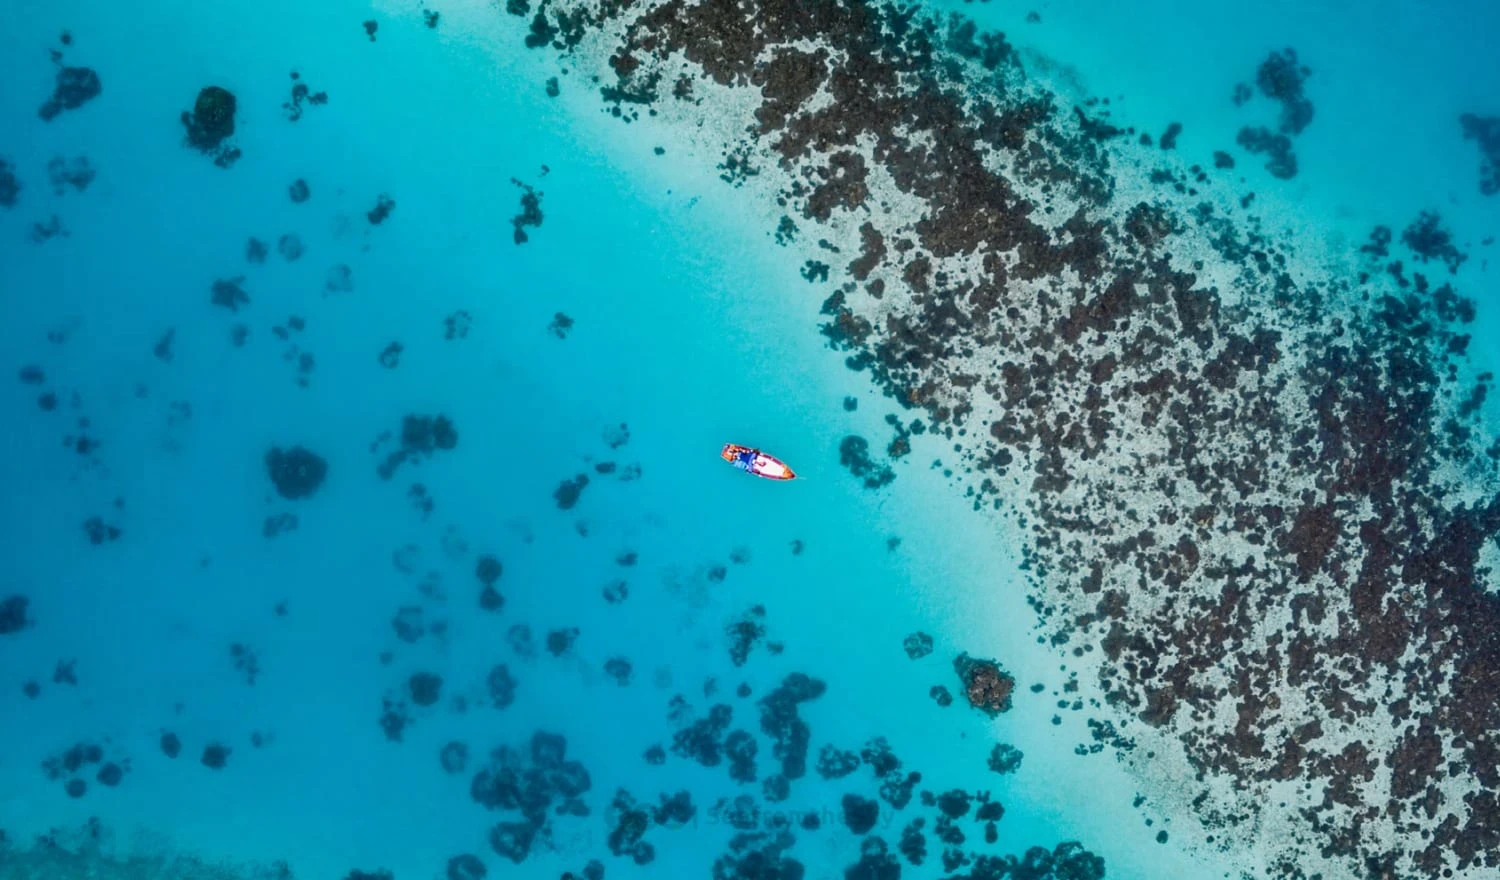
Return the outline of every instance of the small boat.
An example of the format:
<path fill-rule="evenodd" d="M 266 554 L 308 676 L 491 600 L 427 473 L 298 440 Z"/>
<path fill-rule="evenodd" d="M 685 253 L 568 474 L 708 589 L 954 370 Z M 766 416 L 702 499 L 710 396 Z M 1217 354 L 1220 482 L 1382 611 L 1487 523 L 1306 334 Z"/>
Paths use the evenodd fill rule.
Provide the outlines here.
<path fill-rule="evenodd" d="M 748 473 L 768 479 L 781 481 L 794 479 L 796 475 L 790 467 L 778 459 L 757 449 L 730 443 L 724 445 L 721 454 L 721 458 Z"/>

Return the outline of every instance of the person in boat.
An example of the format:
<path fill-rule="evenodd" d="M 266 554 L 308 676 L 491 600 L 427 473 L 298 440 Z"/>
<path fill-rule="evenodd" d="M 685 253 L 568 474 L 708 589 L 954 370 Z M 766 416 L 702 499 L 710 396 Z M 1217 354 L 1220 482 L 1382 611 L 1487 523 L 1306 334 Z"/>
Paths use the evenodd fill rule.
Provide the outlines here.
<path fill-rule="evenodd" d="M 757 454 L 754 450 L 748 449 L 741 449 L 737 454 L 733 463 L 735 467 L 745 471 L 751 471 L 757 458 Z"/>

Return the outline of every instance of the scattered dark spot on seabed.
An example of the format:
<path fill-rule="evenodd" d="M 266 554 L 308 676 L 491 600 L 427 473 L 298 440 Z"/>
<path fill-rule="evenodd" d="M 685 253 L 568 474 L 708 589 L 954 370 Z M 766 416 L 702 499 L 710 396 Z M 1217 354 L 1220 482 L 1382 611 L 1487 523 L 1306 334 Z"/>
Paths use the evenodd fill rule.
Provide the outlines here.
<path fill-rule="evenodd" d="M 294 70 L 289 74 L 293 83 L 288 100 L 282 104 L 283 113 L 289 121 L 294 122 L 300 120 L 304 112 L 304 105 L 311 106 L 320 106 L 328 103 L 328 96 L 326 92 L 322 91 L 313 92 L 307 84 L 303 81 L 299 72 Z M 294 194 L 293 201 L 301 201 L 304 199 L 297 199 Z"/>
<path fill-rule="evenodd" d="M 15 166 L 8 160 L 0 158 L 0 207 L 15 207 L 21 187 L 20 181 L 15 173 Z"/>
<path fill-rule="evenodd" d="M 199 92 L 192 110 L 182 112 L 181 121 L 186 131 L 186 140 L 188 145 L 211 157 L 216 165 L 228 169 L 240 156 L 242 151 L 225 142 L 234 134 L 237 99 L 231 92 L 221 86 L 206 86 Z"/>
<path fill-rule="evenodd" d="M 63 224 L 60 217 L 54 214 L 45 220 L 37 221 L 32 224 L 30 235 L 32 241 L 39 244 L 60 237 L 67 237 L 71 234 Z"/>
<path fill-rule="evenodd" d="M 212 742 L 204 747 L 200 760 L 204 766 L 215 770 L 225 768 L 232 749 L 220 743 Z"/>
<path fill-rule="evenodd" d="M 18 595 L 12 595 L 0 602 L 0 635 L 16 634 L 31 625 L 28 615 L 29 600 L 26 596 Z"/>
<path fill-rule="evenodd" d="M 541 208 L 541 200 L 543 193 L 513 178 L 511 182 L 523 190 L 520 201 L 522 210 L 512 218 L 513 239 L 516 244 L 522 244 L 530 240 L 526 229 L 540 227 L 544 218 Z"/>
<path fill-rule="evenodd" d="M 1483 195 L 1494 195 L 1500 192 L 1500 116 L 1481 116 L 1467 112 L 1461 116 L 1459 121 L 1464 138 L 1475 141 L 1480 151 L 1481 157 L 1479 189 Z"/>
<path fill-rule="evenodd" d="M 455 449 L 459 440 L 456 426 L 447 415 L 425 416 L 412 414 L 404 417 L 399 435 L 393 437 L 392 432 L 383 432 L 370 447 L 375 450 L 394 441 L 398 444 L 397 448 L 386 454 L 376 470 L 381 479 L 389 480 L 404 463 L 416 464 L 433 456 L 438 452 Z"/>
<path fill-rule="evenodd" d="M 396 205 L 395 201 L 386 194 L 380 194 L 374 207 L 367 212 L 367 218 L 370 224 L 379 225 L 390 216 Z"/>
<path fill-rule="evenodd" d="M 64 111 L 77 109 L 98 96 L 102 90 L 101 79 L 92 68 L 63 66 L 59 64 L 52 95 L 39 107 L 38 114 L 43 121 L 51 121 Z"/>
<path fill-rule="evenodd" d="M 84 192 L 95 178 L 96 173 L 87 157 L 81 155 L 68 159 L 62 156 L 56 156 L 48 162 L 47 168 L 49 180 L 55 195 L 63 195 L 69 187 L 78 192 Z M 4 163 L 0 161 L 0 204 L 5 204 Z"/>
<path fill-rule="evenodd" d="M 294 262 L 300 258 L 306 250 L 299 236 L 293 233 L 288 233 L 283 235 L 278 239 L 277 248 L 279 254 L 288 262 Z"/>
<path fill-rule="evenodd" d="M 1495 446 L 1455 385 L 1474 307 L 1457 289 L 1356 252 L 1331 272 L 1245 216 L 1250 204 L 1198 173 L 1190 190 L 1171 172 L 1155 176 L 1135 139 L 1100 136 L 1109 124 L 1032 82 L 1002 34 L 981 34 L 966 20 L 834 0 L 636 4 L 509 1 L 531 47 L 562 51 L 569 67 L 593 64 L 578 49 L 590 32 L 610 48 L 596 85 L 607 110 L 626 122 L 647 113 L 713 126 L 699 107 L 742 89 L 760 106 L 718 131 L 726 180 L 785 209 L 777 242 L 798 245 L 797 224 L 823 224 L 835 248 L 862 254 L 849 268 L 830 266 L 823 332 L 829 343 L 955 453 L 944 465 L 981 510 L 994 502 L 1019 531 L 1042 637 L 1105 694 L 1094 732 L 1144 777 L 1159 764 L 1175 779 L 1197 779 L 1197 841 L 1228 850 L 1246 846 L 1276 876 L 1479 876 L 1500 863 L 1500 750 L 1494 643 L 1500 620 L 1480 555 L 1500 533 Z M 1246 107 L 1257 92 L 1279 107 L 1275 120 L 1245 126 L 1238 139 L 1280 178 L 1298 172 L 1292 142 L 1313 120 L 1306 67 L 1288 50 L 1271 53 L 1234 99 Z M 762 877 L 791 868 L 791 828 L 745 831 L 714 866 L 724 877 L 751 863 Z M 994 664 L 960 656 L 959 678 L 972 705 L 999 712 L 1015 684 Z M 1026 854 L 1035 876 L 1101 877 L 1103 863 L 1070 844 Z M 791 781 L 802 774 L 806 730 L 776 711 L 763 724 Z M 844 466 L 873 489 L 895 477 L 862 437 L 848 436 L 839 449 Z M 1461 261 L 1437 223 L 1420 219 L 1400 242 L 1418 260 Z M 1472 114 L 1460 121 L 1485 156 L 1480 188 L 1492 192 L 1495 124 Z M 925 857 L 927 835 L 955 836 L 950 826 L 907 824 L 898 851 L 911 862 Z M 943 868 L 985 878 L 1013 869 L 949 848 Z M 882 875 L 886 844 L 871 842 L 850 876 Z M 876 184 L 921 209 L 898 214 Z M 1233 283 L 1234 306 L 1206 278 Z M 1152 198 L 1119 198 L 1151 180 Z M 1248 831 L 1269 821 L 1282 831 L 1271 837 Z"/>
<path fill-rule="evenodd" d="M 264 263 L 269 251 L 269 247 L 265 241 L 252 237 L 247 241 L 246 248 L 246 258 L 248 262 L 259 264 Z"/>
<path fill-rule="evenodd" d="M 326 477 L 328 466 L 325 459 L 301 446 L 295 446 L 285 449 L 273 448 L 266 453 L 265 462 L 269 476 L 277 492 L 283 499 L 294 500 L 309 497 L 317 491 Z"/>

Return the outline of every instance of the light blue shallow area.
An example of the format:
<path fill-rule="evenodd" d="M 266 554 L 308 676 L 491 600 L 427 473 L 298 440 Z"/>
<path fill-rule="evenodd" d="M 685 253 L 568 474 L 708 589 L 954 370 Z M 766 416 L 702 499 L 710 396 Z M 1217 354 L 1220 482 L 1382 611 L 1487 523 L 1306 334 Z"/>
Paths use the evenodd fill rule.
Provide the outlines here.
<path fill-rule="evenodd" d="M 804 708 L 813 743 L 855 748 L 882 734 L 931 789 L 989 789 L 1008 806 L 996 852 L 1077 839 L 1106 857 L 1111 878 L 1179 875 L 1192 858 L 1156 842 L 1109 756 L 1071 757 L 1074 728 L 1053 732 L 1059 661 L 1034 647 L 1012 552 L 927 465 L 948 450 L 921 442 L 889 492 L 867 493 L 838 465 L 838 442 L 851 432 L 883 445 L 890 406 L 819 344 L 816 308 L 827 290 L 807 285 L 724 187 L 709 188 L 673 147 L 659 158 L 596 116 L 598 102 L 566 77 L 558 101 L 543 94 L 548 68 L 520 47 L 520 24 L 485 4 L 456 5 L 429 31 L 415 6 L 337 2 L 128 6 L 15 0 L 0 33 L 0 155 L 15 164 L 24 186 L 17 208 L 0 212 L 0 348 L 8 371 L 40 365 L 46 386 L 0 383 L 9 429 L 0 433 L 0 530 L 8 547 L 0 594 L 26 593 L 35 625 L 0 646 L 0 828 L 23 835 L 96 816 L 214 858 L 289 862 L 301 877 L 388 866 L 401 878 L 437 876 L 448 855 L 477 852 L 502 876 L 554 876 L 597 856 L 614 876 L 703 876 L 731 833 L 705 816 L 714 798 L 745 790 L 679 757 L 648 767 L 641 752 L 670 738 L 667 702 L 681 692 L 700 715 L 714 701 L 736 704 L 734 727 L 758 730 L 754 701 L 795 670 L 828 682 L 828 694 Z M 1319 116 L 1298 145 L 1304 173 L 1282 190 L 1358 242 L 1374 221 L 1402 224 L 1420 206 L 1440 207 L 1465 242 L 1492 233 L 1496 200 L 1477 197 L 1477 152 L 1457 136 L 1456 111 L 1499 112 L 1485 65 L 1459 63 L 1496 27 L 1450 8 L 1416 19 L 1330 10 L 1219 20 L 1168 2 L 1140 8 L 1039 6 L 1041 25 L 1006 3 L 961 7 L 1077 69 L 1087 90 L 1128 95 L 1119 112 L 1149 130 L 1184 121 L 1183 153 L 1228 145 L 1240 120 L 1226 94 L 1270 49 L 1292 44 L 1316 71 L 1308 86 Z M 443 742 L 522 745 L 535 728 L 561 731 L 593 774 L 592 818 L 554 820 L 557 849 L 516 868 L 498 863 L 483 837 L 493 821 L 437 763 Z M 648 802 L 682 788 L 694 792 L 698 824 L 649 832 L 659 860 L 647 870 L 607 853 L 603 812 L 617 786 Z M 506 662 L 521 684 L 512 708 L 417 708 L 400 744 L 380 734 L 381 699 L 419 669 L 443 674 L 446 695 L 477 694 L 495 662 Z M 846 784 L 799 780 L 786 809 L 822 812 L 826 828 L 797 844 L 812 877 L 840 876 L 859 844 L 838 826 L 841 794 L 875 788 L 864 770 Z M 957 689 L 950 659 L 960 651 L 1001 659 L 1020 679 L 1016 711 L 997 722 L 928 699 L 931 684 Z M 227 172 L 183 145 L 177 115 L 210 83 L 239 96 L 241 160 Z M 459 446 L 381 481 L 371 443 L 410 413 L 452 417 Z M 81 740 L 131 763 L 122 785 L 71 800 L 38 764 Z M 64 28 L 75 37 L 65 59 L 100 71 L 102 97 L 45 125 L 35 117 L 55 72 L 46 55 Z M 328 457 L 329 479 L 311 500 L 276 499 L 261 461 L 268 448 L 296 443 Z M 744 478 L 716 458 L 723 441 L 758 444 L 791 462 L 806 480 L 783 486 Z M 758 646 L 742 670 L 729 664 L 724 625 L 759 603 L 780 656 Z M 517 658 L 505 632 L 523 621 L 537 634 L 572 625 L 582 633 L 569 657 Z M 1481 306 L 1480 357 L 1500 335 L 1492 282 L 1477 246 L 1465 276 Z M 53 195 L 44 172 L 50 158 L 82 154 L 99 172 L 87 192 Z M 480 613 L 473 570 L 480 552 L 503 560 L 503 612 Z M 449 625 L 447 640 L 398 641 L 390 619 L 405 604 Z M 1395 74 L 1378 22 L 1397 20 L 1428 62 Z M 545 220 L 521 247 L 510 239 L 522 192 L 512 178 L 541 192 Z M 331 100 L 292 123 L 281 113 L 294 70 Z M 984 758 L 999 740 L 1019 743 L 1029 757 L 1013 778 L 989 775 Z M 252 302 L 236 315 L 209 304 L 212 282 L 241 275 Z M 576 508 L 559 510 L 552 493 L 579 472 L 593 475 Z M 94 515 L 122 528 L 120 541 L 91 547 L 80 524 Z M 233 667 L 230 644 L 250 645 L 261 667 L 254 687 Z M 912 663 L 900 643 L 916 629 L 933 633 L 935 654 Z M 89 457 L 62 447 L 82 417 L 101 447 Z M 70 234 L 34 245 L 30 225 L 56 213 Z M 221 772 L 197 763 L 203 746 L 216 740 L 233 748 Z M 444 340 L 444 319 L 461 308 L 473 317 L 467 339 Z M 632 661 L 633 683 L 621 689 L 601 669 L 612 656 Z M 436 509 L 425 519 L 406 498 L 414 480 L 430 489 Z M 283 233 L 300 235 L 307 254 L 289 264 L 274 249 Z M 291 511 L 297 531 L 266 540 L 264 518 Z M 633 482 L 594 473 L 603 460 L 641 467 Z M 182 737 L 184 754 L 169 762 L 156 746 L 163 729 Z M 399 369 L 382 369 L 376 357 L 394 339 L 405 346 Z M 77 687 L 51 682 L 56 662 L 76 659 Z M 245 263 L 248 236 L 273 246 L 265 265 Z M 349 265 L 353 290 L 327 293 L 328 272 Z M 364 217 L 384 192 L 397 207 L 378 227 Z M 624 578 L 631 598 L 611 606 L 600 591 Z M 295 314 L 307 325 L 287 342 L 271 333 Z M 307 388 L 295 384 L 301 351 L 316 358 Z M 170 364 L 152 354 L 167 329 L 176 329 Z M 293 205 L 285 188 L 300 176 L 313 197 Z M 611 451 L 605 431 L 624 422 L 631 440 Z M 547 331 L 559 311 L 575 320 L 564 340 Z M 906 816 L 888 814 L 880 831 L 892 845 Z M 37 409 L 44 388 L 63 400 L 56 413 Z M 236 321 L 251 328 L 244 349 L 229 343 Z M 380 21 L 373 45 L 360 24 Z"/>

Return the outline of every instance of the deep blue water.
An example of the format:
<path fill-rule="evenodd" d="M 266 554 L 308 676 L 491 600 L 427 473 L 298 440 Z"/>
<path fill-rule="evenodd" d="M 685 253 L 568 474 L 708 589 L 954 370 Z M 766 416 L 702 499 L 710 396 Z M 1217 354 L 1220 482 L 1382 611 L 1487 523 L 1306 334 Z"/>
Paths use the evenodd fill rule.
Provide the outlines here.
<path fill-rule="evenodd" d="M 1034 643 L 1014 547 L 928 465 L 951 450 L 922 439 L 890 488 L 868 493 L 838 463 L 845 435 L 883 436 L 889 406 L 817 333 L 819 301 L 764 231 L 773 207 L 746 205 L 702 157 L 609 120 L 580 82 L 549 98 L 543 59 L 521 48 L 522 24 L 486 4 L 433 4 L 435 29 L 414 3 L 110 4 L 13 1 L 1 29 L 0 152 L 22 184 L 14 206 L 0 209 L 0 348 L 5 360 L 1 597 L 26 596 L 28 626 L 0 638 L 0 826 L 15 843 L 98 816 L 124 851 L 187 853 L 212 862 L 286 863 L 299 878 L 388 868 L 397 877 L 438 877 L 454 854 L 476 853 L 496 876 L 555 876 L 599 858 L 610 876 L 705 876 L 735 829 L 710 814 L 716 799 L 754 794 L 777 767 L 757 702 L 799 672 L 827 685 L 802 707 L 814 762 L 825 743 L 857 751 L 880 736 L 930 791 L 987 791 L 1006 805 L 994 853 L 1077 840 L 1104 858 L 1110 877 L 1211 876 L 1200 857 L 1154 837 L 1178 818 L 1134 809 L 1132 780 L 1106 757 L 1073 755 L 1083 720 L 1050 723 L 1064 680 L 1057 657 Z M 941 4 L 1000 28 L 1094 95 L 1123 95 L 1116 114 L 1153 133 L 1180 120 L 1183 161 L 1204 161 L 1264 106 L 1234 107 L 1228 96 L 1272 48 L 1297 47 L 1318 112 L 1299 143 L 1300 176 L 1277 182 L 1244 161 L 1246 184 L 1306 236 L 1359 242 L 1376 222 L 1402 227 L 1418 210 L 1438 209 L 1472 255 L 1462 278 L 1479 304 L 1475 366 L 1494 365 L 1500 328 L 1490 257 L 1496 201 L 1478 194 L 1478 150 L 1458 134 L 1458 112 L 1499 113 L 1500 70 L 1486 54 L 1500 21 L 1486 5 L 1261 4 L 1253 14 L 1167 3 L 1035 5 Z M 536 730 L 559 732 L 591 776 L 588 817 L 558 816 L 521 866 L 500 859 L 486 838 L 498 817 L 470 798 L 470 781 L 495 746 L 525 748 Z M 876 791 L 864 767 L 841 781 L 809 775 L 764 811 L 822 819 L 795 847 L 811 878 L 839 876 L 860 857 L 859 839 L 843 827 L 842 796 Z M 693 720 L 723 703 L 758 741 L 758 781 L 745 785 L 672 750 L 671 700 L 680 693 Z M 656 860 L 644 868 L 609 850 L 610 805 L 621 788 L 646 805 L 687 790 L 697 811 L 685 828 L 651 827 Z M 930 699 L 932 685 L 959 690 L 952 657 L 999 657 L 1019 682 L 1016 710 L 996 720 Z M 239 158 L 226 170 L 184 143 L 179 115 L 208 84 L 235 93 Z M 267 472 L 267 451 L 299 446 L 326 461 L 327 475 L 307 498 L 281 498 Z M 99 72 L 101 94 L 48 122 L 36 113 L 55 85 L 52 51 Z M 805 479 L 784 486 L 745 478 L 717 460 L 724 441 L 757 444 L 789 461 Z M 409 417 L 452 420 L 458 442 L 379 473 Z M 743 666 L 732 663 L 726 627 L 748 617 L 766 626 Z M 49 182 L 48 161 L 83 156 L 95 174 L 85 188 Z M 502 563 L 500 610 L 483 609 L 477 568 L 486 554 Z M 491 706 L 485 679 L 501 663 L 516 681 L 514 704 Z M 76 772 L 46 773 L 45 763 L 81 743 L 100 750 Z M 1026 753 L 1019 772 L 998 777 L 984 765 L 1002 741 Z M 291 121 L 283 108 L 297 81 L 329 96 Z M 441 676 L 441 696 L 429 707 L 412 701 L 413 673 Z M 524 193 L 538 192 L 543 220 L 513 241 Z M 452 740 L 470 749 L 465 772 L 444 773 L 438 754 Z M 911 815 L 882 807 L 878 826 L 892 848 Z M 249 299 L 233 310 L 212 303 L 215 282 L 236 284 Z M 901 644 L 911 632 L 930 633 L 935 651 L 914 662 Z M 380 725 L 387 698 L 404 706 L 399 741 Z M 424 632 L 407 642 L 393 624 L 403 608 Z M 547 634 L 572 628 L 577 640 L 555 656 Z M 55 216 L 65 233 L 37 242 L 33 227 Z M 583 474 L 588 483 L 567 507 L 557 494 Z M 201 760 L 213 744 L 229 749 L 222 769 Z M 367 215 L 386 195 L 395 206 L 379 224 Z M 614 658 L 629 660 L 628 684 L 607 671 Z M 533 634 L 531 655 L 513 643 L 518 625 Z M 934 840 L 928 865 L 910 876 L 940 876 Z M 97 775 L 111 761 L 124 771 L 114 786 Z M 656 744 L 669 747 L 660 767 L 641 757 Z M 268 247 L 264 261 L 246 259 L 251 238 Z M 302 254 L 287 260 L 282 237 L 300 239 Z M 961 823 L 976 845 L 984 823 Z"/>

